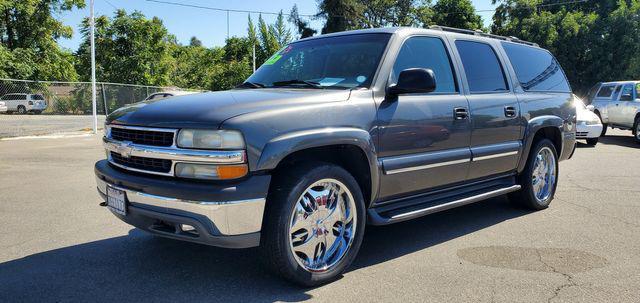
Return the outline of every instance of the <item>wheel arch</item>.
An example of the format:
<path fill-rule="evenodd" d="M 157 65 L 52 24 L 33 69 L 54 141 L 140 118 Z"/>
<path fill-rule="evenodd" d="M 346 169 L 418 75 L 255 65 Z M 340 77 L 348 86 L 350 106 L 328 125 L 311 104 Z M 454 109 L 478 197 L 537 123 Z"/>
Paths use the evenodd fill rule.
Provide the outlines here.
<path fill-rule="evenodd" d="M 536 142 L 543 138 L 551 140 L 560 159 L 563 151 L 564 141 L 562 129 L 564 125 L 564 120 L 556 116 L 539 116 L 529 121 L 528 125 L 525 131 L 523 152 L 518 165 L 517 171 L 520 173 L 524 170 L 532 147 Z"/>
<path fill-rule="evenodd" d="M 270 171 L 276 174 L 299 161 L 309 160 L 322 161 L 338 165 L 346 169 L 356 180 L 361 188 L 367 206 L 374 200 L 377 195 L 379 184 L 379 173 L 375 148 L 370 134 L 365 130 L 354 128 L 340 127 L 342 128 L 328 128 L 299 131 L 276 137 L 266 144 L 256 164 L 256 170 Z"/>

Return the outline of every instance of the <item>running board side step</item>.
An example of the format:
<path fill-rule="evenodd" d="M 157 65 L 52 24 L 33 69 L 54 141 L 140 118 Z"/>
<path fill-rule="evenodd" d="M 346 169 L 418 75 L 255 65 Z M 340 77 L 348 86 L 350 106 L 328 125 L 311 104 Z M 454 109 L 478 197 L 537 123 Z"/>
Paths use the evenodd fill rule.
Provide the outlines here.
<path fill-rule="evenodd" d="M 508 187 L 504 187 L 481 193 L 469 196 L 460 197 L 454 200 L 444 201 L 442 203 L 434 205 L 432 204 L 424 208 L 410 208 L 405 211 L 401 210 L 403 209 L 390 212 L 380 213 L 374 208 L 368 209 L 369 221 L 371 225 L 385 225 L 404 221 L 412 219 L 457 207 L 485 200 L 491 198 L 520 190 L 521 186 L 516 184 Z"/>

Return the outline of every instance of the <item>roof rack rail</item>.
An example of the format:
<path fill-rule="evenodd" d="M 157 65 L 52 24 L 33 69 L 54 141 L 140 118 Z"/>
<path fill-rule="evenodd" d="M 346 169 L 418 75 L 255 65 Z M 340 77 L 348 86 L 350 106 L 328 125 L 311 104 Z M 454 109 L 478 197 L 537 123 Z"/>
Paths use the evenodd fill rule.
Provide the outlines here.
<path fill-rule="evenodd" d="M 458 33 L 472 35 L 492 38 L 507 41 L 513 42 L 539 47 L 537 43 L 522 40 L 514 36 L 507 37 L 503 36 L 486 33 L 478 29 L 478 30 L 461 29 L 457 28 L 442 26 L 437 25 L 433 25 L 428 28 L 430 29 Z"/>

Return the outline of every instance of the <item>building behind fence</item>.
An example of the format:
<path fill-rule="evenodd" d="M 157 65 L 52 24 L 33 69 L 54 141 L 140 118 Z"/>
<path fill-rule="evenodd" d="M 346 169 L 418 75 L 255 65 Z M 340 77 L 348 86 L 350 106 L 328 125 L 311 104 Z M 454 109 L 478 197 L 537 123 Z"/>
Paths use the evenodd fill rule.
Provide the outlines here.
<path fill-rule="evenodd" d="M 0 97 L 9 94 L 21 93 L 24 94 L 39 94 L 43 95 L 47 103 L 47 107 L 43 114 L 88 115 L 92 115 L 91 82 L 69 82 L 47 81 L 38 81 L 7 79 L 0 79 Z M 151 94 L 162 91 L 166 91 L 187 90 L 175 87 L 165 87 L 112 83 L 97 82 L 96 86 L 97 94 L 96 98 L 97 106 L 97 111 L 99 115 L 107 114 L 122 106 L 141 101 Z"/>

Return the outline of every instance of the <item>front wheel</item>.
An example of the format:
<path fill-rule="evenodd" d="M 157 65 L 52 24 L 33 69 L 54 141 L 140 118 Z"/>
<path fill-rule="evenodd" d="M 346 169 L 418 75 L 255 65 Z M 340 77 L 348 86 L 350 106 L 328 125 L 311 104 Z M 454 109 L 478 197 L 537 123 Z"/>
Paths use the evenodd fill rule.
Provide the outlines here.
<path fill-rule="evenodd" d="M 586 140 L 587 144 L 591 146 L 595 146 L 598 142 L 599 137 L 598 139 L 597 137 L 595 138 L 587 138 Z"/>
<path fill-rule="evenodd" d="M 329 282 L 336 278 L 353 262 L 361 244 L 364 232 L 366 217 L 363 197 L 357 182 L 347 171 L 336 165 L 323 163 L 310 163 L 306 165 L 297 165 L 280 176 L 275 176 L 275 184 L 268 198 L 262 235 L 263 239 L 262 247 L 271 266 L 284 277 L 296 283 L 306 286 L 313 286 Z"/>
<path fill-rule="evenodd" d="M 27 112 L 25 107 L 21 105 L 20 104 L 17 108 L 17 112 L 20 114 L 26 114 Z"/>
<path fill-rule="evenodd" d="M 521 190 L 510 195 L 510 200 L 527 208 L 535 210 L 541 210 L 547 208 L 553 199 L 557 185 L 558 173 L 558 159 L 557 152 L 552 142 L 547 139 L 543 139 L 535 143 L 531 151 L 524 171 L 518 177 L 518 183 L 522 186 Z"/>

